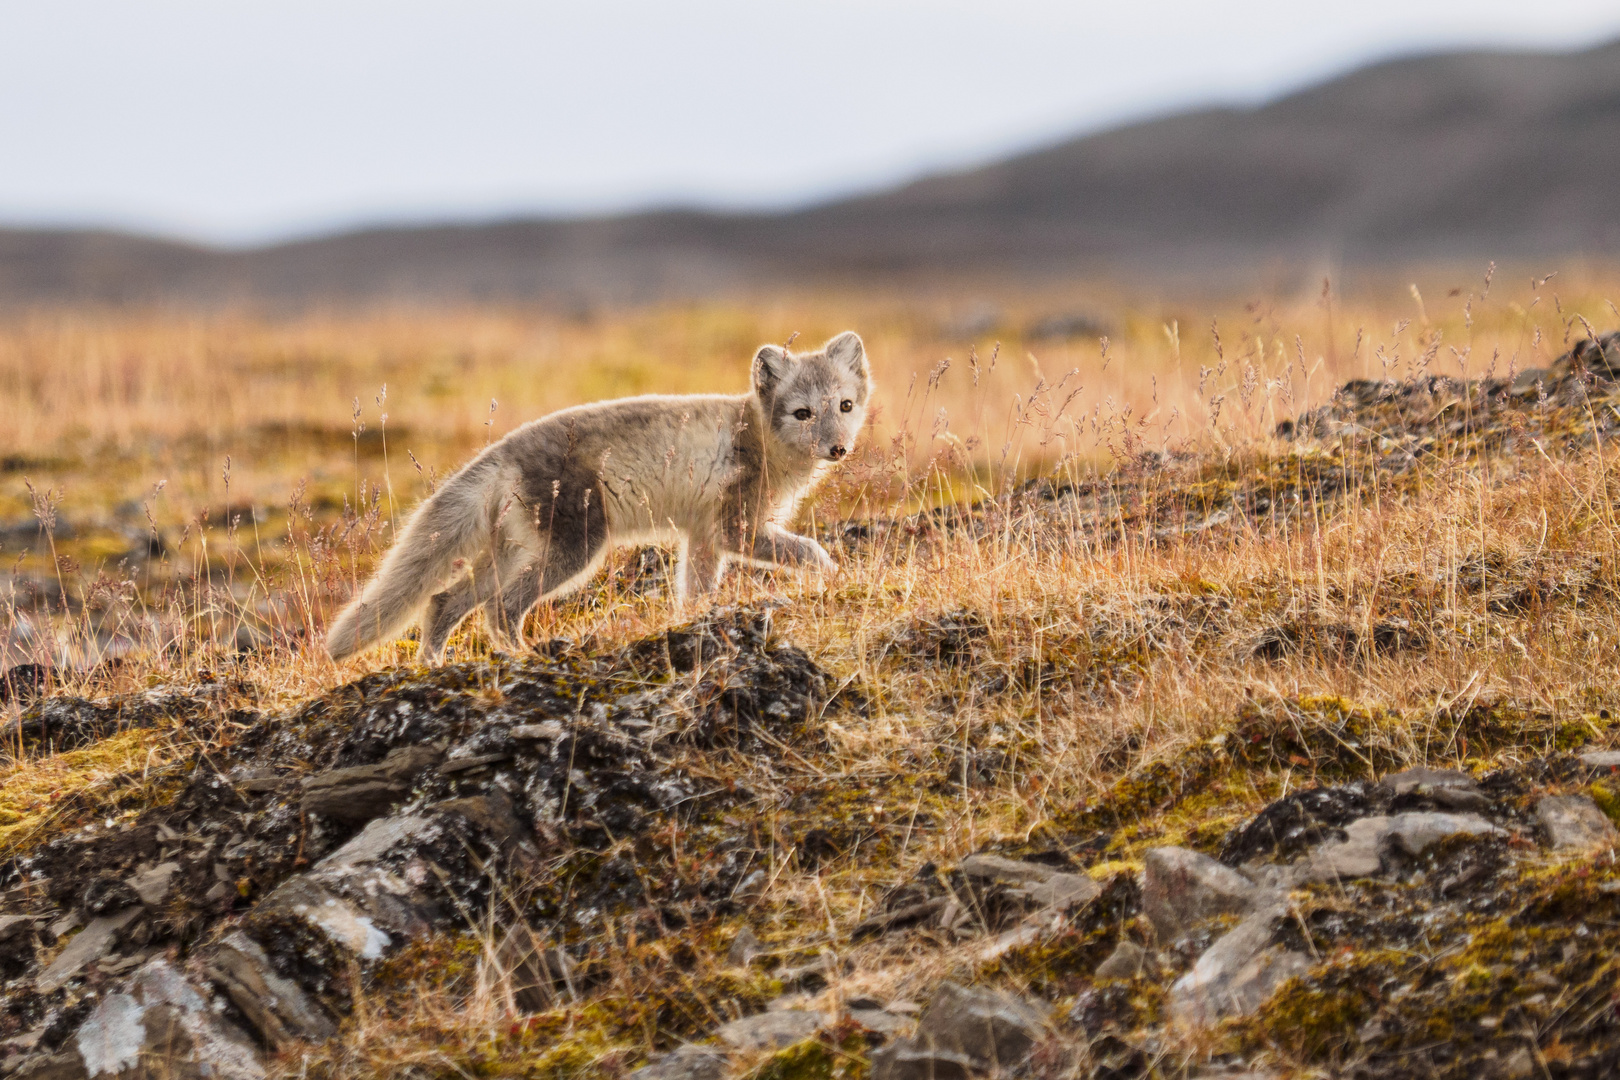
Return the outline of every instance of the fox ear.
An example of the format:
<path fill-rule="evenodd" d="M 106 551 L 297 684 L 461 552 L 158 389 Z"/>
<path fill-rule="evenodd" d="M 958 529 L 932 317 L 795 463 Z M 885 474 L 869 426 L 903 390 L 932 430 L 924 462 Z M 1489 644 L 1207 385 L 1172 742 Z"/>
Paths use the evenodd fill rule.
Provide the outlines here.
<path fill-rule="evenodd" d="M 785 377 L 792 360 L 786 350 L 776 345 L 765 345 L 760 348 L 754 358 L 752 369 L 752 384 L 755 392 L 762 396 L 768 395 L 774 391 Z"/>
<path fill-rule="evenodd" d="M 823 351 L 832 362 L 842 365 L 853 374 L 863 377 L 869 377 L 869 367 L 863 343 L 860 337 L 853 331 L 846 331 L 832 339 L 825 345 Z"/>

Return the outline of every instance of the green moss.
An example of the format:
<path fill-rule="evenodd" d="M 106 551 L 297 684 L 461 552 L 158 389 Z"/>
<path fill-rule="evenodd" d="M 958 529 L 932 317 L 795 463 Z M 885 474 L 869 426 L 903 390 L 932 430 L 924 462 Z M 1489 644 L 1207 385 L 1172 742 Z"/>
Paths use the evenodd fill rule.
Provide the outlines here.
<path fill-rule="evenodd" d="M 775 1053 L 747 1075 L 748 1080 L 865 1080 L 869 1072 L 867 1046 L 863 1037 L 857 1033 L 848 1033 L 836 1042 L 826 1038 L 808 1039 Z"/>

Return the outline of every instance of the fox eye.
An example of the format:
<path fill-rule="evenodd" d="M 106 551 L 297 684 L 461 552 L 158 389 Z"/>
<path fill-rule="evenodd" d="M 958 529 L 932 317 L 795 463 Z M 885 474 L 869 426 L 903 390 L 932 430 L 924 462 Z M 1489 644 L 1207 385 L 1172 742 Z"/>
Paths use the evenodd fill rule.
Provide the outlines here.
<path fill-rule="evenodd" d="M 853 404 L 851 400 L 846 399 L 841 402 L 840 407 L 841 412 L 846 413 L 852 412 Z"/>
<path fill-rule="evenodd" d="M 813 411 L 809 408 L 805 407 L 801 407 L 794 412 L 794 417 L 800 421 L 810 421 L 813 417 Z"/>

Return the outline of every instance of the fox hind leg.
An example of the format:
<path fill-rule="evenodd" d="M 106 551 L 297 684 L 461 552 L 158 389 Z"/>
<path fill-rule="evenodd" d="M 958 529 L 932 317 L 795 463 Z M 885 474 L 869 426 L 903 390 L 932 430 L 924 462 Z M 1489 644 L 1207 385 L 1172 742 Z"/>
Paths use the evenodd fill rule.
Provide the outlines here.
<path fill-rule="evenodd" d="M 435 664 L 442 661 L 448 638 L 472 610 L 498 593 L 497 576 L 495 563 L 486 555 L 477 562 L 473 571 L 430 599 L 422 624 L 421 658 L 426 662 Z"/>

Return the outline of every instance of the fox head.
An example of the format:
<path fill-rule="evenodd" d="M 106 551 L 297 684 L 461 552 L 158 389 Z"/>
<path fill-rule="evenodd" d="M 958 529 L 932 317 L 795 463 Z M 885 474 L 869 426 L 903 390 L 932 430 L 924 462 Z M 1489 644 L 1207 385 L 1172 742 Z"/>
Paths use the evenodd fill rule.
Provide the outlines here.
<path fill-rule="evenodd" d="M 848 331 L 836 336 L 815 352 L 795 354 L 775 344 L 761 347 L 754 358 L 752 379 L 753 389 L 774 442 L 798 456 L 819 461 L 839 461 L 849 453 L 864 421 L 872 384 L 864 346 L 858 334 Z"/>

